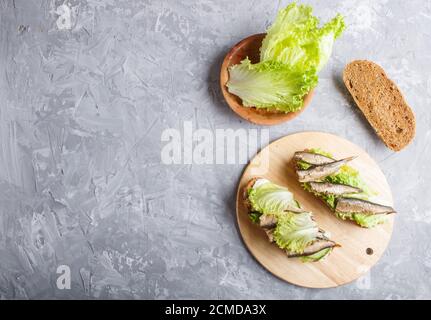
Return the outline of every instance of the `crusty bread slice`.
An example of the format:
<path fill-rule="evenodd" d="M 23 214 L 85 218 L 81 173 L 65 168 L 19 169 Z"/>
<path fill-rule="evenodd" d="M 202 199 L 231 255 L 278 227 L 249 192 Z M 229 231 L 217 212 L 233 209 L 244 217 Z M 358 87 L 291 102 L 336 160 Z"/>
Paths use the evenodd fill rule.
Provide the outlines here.
<path fill-rule="evenodd" d="M 413 140 L 415 133 L 415 118 L 411 109 L 408 105 L 399 89 L 392 80 L 388 78 L 384 70 L 378 65 L 370 61 L 364 60 L 354 60 L 345 67 L 343 74 L 343 80 L 348 90 L 359 108 L 363 113 L 380 138 L 382 139 L 386 146 L 395 151 L 399 151 L 407 145 Z"/>

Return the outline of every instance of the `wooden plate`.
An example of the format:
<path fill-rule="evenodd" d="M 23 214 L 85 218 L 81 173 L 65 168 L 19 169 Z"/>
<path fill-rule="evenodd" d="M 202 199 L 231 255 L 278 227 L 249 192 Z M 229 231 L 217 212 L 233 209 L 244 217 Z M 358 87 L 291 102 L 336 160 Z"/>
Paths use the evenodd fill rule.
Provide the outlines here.
<path fill-rule="evenodd" d="M 230 108 L 237 114 L 244 119 L 253 123 L 261 125 L 273 125 L 288 121 L 292 119 L 302 112 L 310 102 L 315 90 L 311 90 L 304 98 L 304 104 L 300 111 L 287 113 L 277 112 L 269 112 L 265 110 L 243 106 L 240 98 L 230 93 L 227 89 L 226 84 L 229 78 L 228 68 L 232 65 L 237 64 L 248 56 L 252 63 L 256 63 L 260 61 L 259 52 L 262 41 L 266 34 L 262 33 L 260 34 L 256 34 L 242 40 L 232 48 L 226 56 L 221 67 L 220 80 L 221 90 L 226 101 Z"/>
<path fill-rule="evenodd" d="M 325 288 L 338 286 L 351 282 L 366 273 L 379 259 L 388 245 L 392 234 L 394 215 L 390 215 L 388 222 L 371 229 L 362 228 L 351 222 L 337 219 L 325 204 L 311 194 L 303 190 L 298 182 L 292 163 L 292 157 L 295 151 L 299 151 L 307 148 L 320 148 L 333 154 L 335 158 L 342 158 L 354 155 L 359 156 L 349 164 L 358 169 L 365 182 L 379 195 L 374 200 L 380 203 L 393 206 L 393 201 L 390 188 L 381 170 L 374 160 L 363 150 L 354 144 L 342 138 L 331 134 L 319 132 L 305 132 L 286 136 L 272 143 L 260 152 L 248 165 L 239 183 L 237 197 L 237 218 L 240 232 L 245 243 L 251 253 L 265 268 L 278 277 L 293 284 L 305 287 L 316 288 Z M 247 211 L 242 200 L 244 187 L 250 179 L 257 176 L 264 177 L 278 184 L 288 187 L 295 197 L 305 209 L 312 211 L 319 226 L 331 234 L 331 238 L 343 246 L 333 250 L 331 254 L 322 261 L 311 263 L 303 263 L 297 258 L 287 258 L 286 254 L 274 244 L 269 242 L 266 235 L 262 229 L 256 225 L 252 224 L 247 215 Z"/>

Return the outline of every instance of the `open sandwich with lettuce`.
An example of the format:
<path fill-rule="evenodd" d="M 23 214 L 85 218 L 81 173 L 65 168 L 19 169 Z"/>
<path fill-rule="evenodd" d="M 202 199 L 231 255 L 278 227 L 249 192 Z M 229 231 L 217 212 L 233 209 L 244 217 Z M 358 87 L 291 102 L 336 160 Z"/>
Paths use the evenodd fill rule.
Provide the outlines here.
<path fill-rule="evenodd" d="M 299 181 L 305 189 L 324 201 L 335 214 L 339 218 L 343 220 L 352 220 L 361 227 L 370 228 L 385 222 L 388 214 L 395 213 L 394 209 L 391 207 L 372 202 L 369 199 L 376 194 L 366 184 L 361 178 L 359 172 L 347 164 L 356 157 L 350 157 L 338 160 L 333 158 L 331 154 L 318 149 L 311 149 L 309 150 L 299 151 L 294 154 L 294 159 L 296 166 L 296 171 Z"/>
<path fill-rule="evenodd" d="M 320 27 L 319 19 L 312 14 L 312 7 L 305 5 L 299 5 L 292 3 L 284 9 L 280 10 L 275 21 L 269 28 L 260 48 L 260 59 L 259 63 L 253 63 L 247 58 L 229 68 L 229 79 L 227 83 L 228 91 L 242 99 L 243 107 L 253 107 L 273 113 L 285 113 L 298 111 L 302 108 L 304 97 L 318 84 L 318 73 L 326 65 L 332 52 L 334 42 L 341 34 L 345 26 L 342 15 L 336 15 L 332 20 Z"/>
<path fill-rule="evenodd" d="M 249 216 L 252 221 L 260 226 L 266 233 L 270 242 L 274 242 L 277 246 L 286 252 L 288 257 L 299 257 L 305 262 L 319 261 L 328 255 L 338 244 L 330 239 L 328 234 L 318 227 L 317 223 L 314 221 L 312 213 L 302 209 L 300 205 L 294 198 L 292 193 L 285 187 L 276 184 L 266 179 L 260 178 L 254 178 L 249 181 L 245 188 L 244 195 L 244 202 L 249 211 Z"/>

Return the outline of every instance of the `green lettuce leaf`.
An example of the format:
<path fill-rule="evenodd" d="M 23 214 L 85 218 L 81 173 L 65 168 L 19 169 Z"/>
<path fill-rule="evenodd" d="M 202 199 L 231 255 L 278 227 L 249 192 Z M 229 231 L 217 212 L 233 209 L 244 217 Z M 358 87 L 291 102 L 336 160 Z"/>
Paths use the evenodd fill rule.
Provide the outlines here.
<path fill-rule="evenodd" d="M 312 165 L 305 162 L 301 160 L 298 160 L 296 163 L 297 167 L 302 170 L 308 170 L 311 166 L 312 168 Z"/>
<path fill-rule="evenodd" d="M 351 213 L 346 213 L 338 212 L 336 211 L 335 213 L 337 217 L 343 220 L 353 220 L 353 214 Z"/>
<path fill-rule="evenodd" d="M 318 64 L 315 66 L 318 73 L 327 63 L 332 53 L 333 45 L 336 39 L 340 36 L 342 32 L 345 28 L 344 18 L 339 14 L 320 29 L 317 36 L 320 39 L 316 42 L 318 45 Z"/>
<path fill-rule="evenodd" d="M 355 222 L 362 227 L 367 228 L 371 228 L 379 224 L 385 223 L 387 221 L 388 215 L 384 214 L 369 215 L 357 213 L 353 213 L 355 214 L 352 214 L 352 217 Z"/>
<path fill-rule="evenodd" d="M 254 223 L 259 223 L 260 216 L 263 215 L 259 212 L 254 211 L 249 214 L 249 216 L 250 220 Z"/>
<path fill-rule="evenodd" d="M 239 64 L 230 67 L 230 78 L 226 85 L 231 93 L 241 97 L 243 106 L 269 109 L 272 108 L 285 112 L 293 112 L 301 109 L 303 102 L 303 97 L 313 88 L 317 85 L 317 76 L 314 70 L 296 70 L 279 62 L 269 61 L 252 64 L 247 58 Z"/>
<path fill-rule="evenodd" d="M 329 254 L 332 250 L 332 248 L 326 248 L 311 255 L 307 256 L 301 257 L 301 261 L 304 262 L 315 262 L 321 260 Z"/>
<path fill-rule="evenodd" d="M 336 204 L 336 199 L 335 195 L 331 195 L 321 194 L 320 196 L 327 204 L 331 209 L 334 209 Z"/>
<path fill-rule="evenodd" d="M 304 96 L 318 84 L 317 74 L 327 62 L 332 52 L 334 40 L 344 31 L 344 22 L 342 16 L 338 15 L 319 29 L 319 20 L 312 13 L 312 7 L 293 3 L 284 9 L 280 10 L 274 22 L 268 30 L 260 49 L 260 62 L 253 65 L 247 57 L 239 64 L 229 68 L 229 80 L 227 84 L 229 92 L 241 98 L 244 106 L 268 109 L 274 109 L 284 112 L 294 112 L 302 108 Z"/>
<path fill-rule="evenodd" d="M 309 151 L 309 152 L 322 155 L 330 158 L 333 158 L 333 155 L 330 153 L 323 150 L 319 148 L 312 148 L 307 150 Z"/>
<path fill-rule="evenodd" d="M 337 173 L 326 177 L 324 180 L 331 183 L 342 184 L 348 185 L 362 189 L 363 192 L 359 194 L 353 194 L 350 196 L 367 200 L 370 196 L 375 194 L 362 179 L 360 176 L 359 171 L 347 165 L 343 165 Z"/>
<path fill-rule="evenodd" d="M 319 233 L 319 228 L 312 218 L 312 214 L 308 212 L 299 213 L 294 213 L 288 212 L 278 217 L 277 225 L 273 233 L 275 242 L 282 249 L 297 253 L 302 253 L 307 246 L 315 240 Z"/>
<path fill-rule="evenodd" d="M 267 34 L 262 42 L 260 50 L 260 61 L 267 61 L 272 60 L 279 61 L 286 64 L 293 65 L 300 65 L 304 67 L 308 64 L 307 59 L 309 52 L 310 46 L 307 47 L 303 45 L 310 42 L 310 38 L 314 30 L 318 29 L 319 20 L 312 15 L 312 7 L 303 5 L 297 6 L 296 3 L 292 3 L 284 9 L 280 10 L 277 15 L 276 19 L 267 31 Z"/>
<path fill-rule="evenodd" d="M 273 183 L 267 180 L 259 179 L 255 184 L 249 191 L 248 198 L 254 211 L 256 211 L 262 214 L 273 214 L 277 215 L 283 213 L 286 208 L 292 207 L 298 207 L 297 203 L 294 199 L 292 193 L 286 188 Z"/>

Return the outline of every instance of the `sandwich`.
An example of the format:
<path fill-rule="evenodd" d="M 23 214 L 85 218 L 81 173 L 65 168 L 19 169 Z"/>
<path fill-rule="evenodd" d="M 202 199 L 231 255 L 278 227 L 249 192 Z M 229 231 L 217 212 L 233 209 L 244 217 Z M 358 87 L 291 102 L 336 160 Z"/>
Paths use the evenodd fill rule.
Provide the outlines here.
<path fill-rule="evenodd" d="M 339 245 L 330 238 L 328 233 L 319 228 L 313 217 L 312 213 L 302 208 L 299 203 L 295 200 L 292 193 L 285 187 L 276 184 L 266 179 L 260 178 L 254 178 L 249 181 L 244 190 L 244 202 L 248 210 L 249 217 L 253 223 L 258 224 L 265 232 L 270 242 L 274 243 L 281 249 L 285 251 L 289 258 L 299 257 L 305 262 L 313 262 L 318 261 L 328 256 L 333 249 Z"/>
<path fill-rule="evenodd" d="M 350 157 L 342 159 L 334 159 L 331 154 L 318 149 L 310 149 L 296 152 L 293 157 L 295 164 L 298 180 L 302 185 L 304 189 L 312 193 L 326 203 L 330 209 L 334 212 L 337 217 L 343 220 L 351 220 L 360 226 L 366 228 L 370 228 L 385 222 L 389 214 L 396 213 L 392 207 L 376 203 L 370 201 L 370 198 L 376 195 L 361 178 L 359 172 L 355 169 L 347 164 L 356 157 Z"/>

